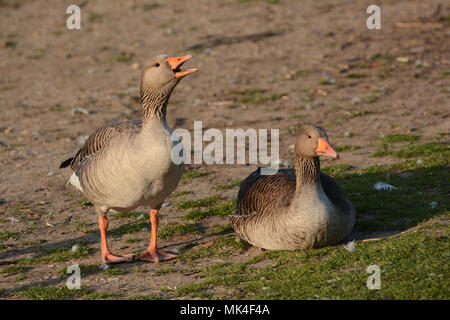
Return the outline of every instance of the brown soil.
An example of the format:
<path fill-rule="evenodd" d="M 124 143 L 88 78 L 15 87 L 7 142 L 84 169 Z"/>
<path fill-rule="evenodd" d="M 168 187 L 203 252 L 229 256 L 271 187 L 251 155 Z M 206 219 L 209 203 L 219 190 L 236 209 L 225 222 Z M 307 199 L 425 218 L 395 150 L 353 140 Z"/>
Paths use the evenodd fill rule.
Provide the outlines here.
<path fill-rule="evenodd" d="M 301 123 L 315 123 L 326 129 L 332 143 L 338 145 L 350 144 L 362 147 L 356 152 L 345 152 L 338 161 L 323 160 L 323 165 L 348 164 L 360 168 L 379 163 L 393 163 L 392 157 L 374 158 L 369 156 L 379 144 L 376 136 L 393 132 L 418 134 L 425 140 L 450 129 L 448 94 L 450 87 L 449 78 L 443 75 L 450 69 L 449 26 L 450 6 L 445 5 L 436 13 L 435 1 L 376 1 L 382 7 L 382 30 L 367 30 L 366 23 L 368 1 L 301 1 L 281 0 L 273 5 L 268 1 L 219 1 L 201 0 L 182 5 L 179 1 L 159 1 L 160 7 L 152 8 L 147 1 L 84 1 L 81 30 L 66 30 L 66 8 L 72 1 L 7 1 L 0 1 L 0 164 L 0 213 L 4 222 L 0 224 L 0 231 L 19 232 L 18 238 L 1 241 L 6 248 L 0 255 L 3 264 L 41 255 L 43 250 L 70 246 L 74 243 L 85 242 L 88 246 L 99 249 L 99 233 L 86 234 L 76 226 L 85 223 L 89 229 L 96 229 L 97 217 L 92 207 L 84 208 L 78 204 L 84 197 L 65 184 L 71 172 L 57 169 L 61 161 L 73 155 L 80 146 L 79 140 L 107 122 L 139 118 L 137 99 L 139 91 L 140 65 L 156 54 L 178 55 L 191 53 L 196 57 L 186 66 L 200 68 L 200 72 L 183 80 L 174 91 L 168 110 L 168 123 L 173 128 L 193 129 L 193 120 L 202 120 L 204 128 L 280 128 L 280 157 L 285 160 L 292 158 L 288 148 L 295 142 L 295 128 Z M 197 280 L 197 274 L 187 270 L 222 261 L 242 261 L 257 253 L 250 250 L 246 254 L 200 259 L 189 265 L 176 259 L 159 265 L 139 263 L 125 264 L 120 267 L 132 272 L 121 276 L 108 276 L 100 272 L 84 277 L 82 283 L 100 293 L 117 293 L 168 296 L 162 288 L 175 288 Z M 193 194 L 167 199 L 172 205 L 161 209 L 161 225 L 183 221 L 178 218 L 187 212 L 173 205 L 180 200 L 197 199 L 216 194 L 228 199 L 235 199 L 238 188 L 218 192 L 211 187 L 245 177 L 256 166 L 236 165 L 193 165 L 188 170 L 208 171 L 209 175 L 180 183 L 176 191 L 190 190 Z M 23 286 L 63 285 L 65 281 L 57 271 L 73 263 L 101 264 L 98 252 L 78 261 L 39 264 L 27 271 L 25 280 L 14 281 L 14 276 L 0 275 L 0 286 L 12 292 Z M 112 249 L 118 253 L 143 251 L 148 244 L 149 231 L 140 231 L 111 242 Z M 281 98 L 259 104 L 239 103 L 235 91 L 252 88 L 267 90 L 263 95 L 284 94 Z M 191 242 L 206 243 L 215 238 L 202 235 L 187 235 L 160 241 L 162 248 L 179 249 Z M 206 230 L 217 224 L 227 224 L 226 218 L 203 219 L 199 224 Z M 90 110 L 88 115 L 70 113 L 75 106 Z M 154 274 L 160 268 L 175 268 L 177 272 Z M 127 220 L 110 220 L 113 230 Z M 123 241 L 131 236 L 142 240 L 134 244 Z M 136 266 L 147 269 L 146 273 L 133 272 Z M 318 82 L 334 79 L 335 84 L 323 85 Z M 396 25 L 397 22 L 420 22 L 413 25 Z M 138 208 L 145 214 L 148 208 Z"/>

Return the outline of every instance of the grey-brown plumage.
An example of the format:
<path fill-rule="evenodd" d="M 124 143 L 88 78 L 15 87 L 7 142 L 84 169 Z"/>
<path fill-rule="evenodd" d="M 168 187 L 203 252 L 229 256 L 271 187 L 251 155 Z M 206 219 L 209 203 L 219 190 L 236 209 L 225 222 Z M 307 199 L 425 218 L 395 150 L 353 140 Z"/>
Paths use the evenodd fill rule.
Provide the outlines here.
<path fill-rule="evenodd" d="M 344 239 L 354 226 L 355 214 L 353 206 L 346 198 L 344 193 L 335 181 L 324 173 L 320 172 L 320 164 L 318 155 L 336 156 L 335 152 L 328 144 L 328 138 L 322 128 L 311 126 L 304 126 L 301 130 L 295 149 L 295 169 L 279 169 L 275 175 L 262 175 L 260 168 L 248 176 L 241 184 L 237 200 L 237 215 L 230 216 L 230 222 L 241 238 L 256 246 L 267 249 L 284 249 L 288 250 L 312 248 L 335 244 Z"/>
<path fill-rule="evenodd" d="M 99 128 L 94 131 L 88 138 L 85 142 L 82 148 L 79 149 L 75 156 L 68 159 L 61 163 L 60 168 L 64 168 L 69 166 L 74 171 L 76 171 L 81 161 L 85 158 L 93 154 L 102 149 L 110 138 L 120 134 L 125 130 L 131 130 L 137 132 L 142 126 L 142 120 L 132 120 L 124 122 L 116 123 L 112 123 Z"/>
<path fill-rule="evenodd" d="M 106 231 L 108 224 L 106 215 L 110 209 L 125 212 L 142 205 L 148 205 L 156 217 L 164 200 L 176 187 L 184 170 L 184 162 L 177 163 L 172 160 L 172 152 L 174 147 L 181 143 L 166 122 L 166 109 L 171 93 L 182 77 L 197 71 L 197 69 L 180 70 L 179 67 L 192 56 L 176 57 L 160 56 L 154 57 L 145 67 L 142 73 L 140 94 L 141 114 L 141 119 L 111 124 L 101 127 L 94 131 L 74 156 L 66 160 L 61 164 L 61 168 L 69 166 L 74 171 L 69 182 L 82 192 L 93 203 L 100 218 L 100 228 L 102 232 L 102 249 L 104 262 L 117 262 L 128 261 L 129 257 L 115 256 L 109 253 L 106 244 Z M 163 254 L 156 250 L 156 238 L 152 243 L 151 258 L 155 262 Z M 157 216 L 151 228 L 156 228 Z M 151 259 L 146 256 L 146 260 Z"/>

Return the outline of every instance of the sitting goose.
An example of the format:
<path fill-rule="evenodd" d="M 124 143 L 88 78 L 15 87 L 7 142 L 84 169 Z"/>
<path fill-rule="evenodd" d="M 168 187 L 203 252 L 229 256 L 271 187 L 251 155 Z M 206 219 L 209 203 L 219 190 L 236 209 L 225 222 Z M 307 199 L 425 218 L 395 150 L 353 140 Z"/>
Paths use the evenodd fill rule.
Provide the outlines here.
<path fill-rule="evenodd" d="M 348 235 L 354 226 L 355 218 L 355 211 L 351 202 L 347 200 L 342 190 L 331 177 L 320 171 L 319 156 L 328 156 L 337 159 L 337 153 L 329 144 L 326 132 L 320 127 L 308 125 L 301 128 L 295 146 L 295 169 L 279 169 L 277 173 L 272 175 L 261 175 L 261 167 L 248 176 L 241 184 L 237 200 L 237 215 L 230 216 L 231 225 L 241 238 L 253 245 L 264 249 L 275 250 L 288 250 L 318 248 L 339 243 Z"/>
<path fill-rule="evenodd" d="M 111 209 L 121 212 L 126 212 L 142 205 L 150 206 L 151 236 L 150 244 L 146 252 L 137 259 L 154 262 L 171 259 L 177 256 L 158 250 L 156 238 L 159 218 L 159 210 L 164 200 L 176 187 L 184 170 L 184 164 L 173 164 L 171 157 L 172 147 L 181 141 L 172 142 L 172 130 L 166 122 L 166 108 L 172 91 L 182 78 L 199 70 L 195 69 L 180 70 L 180 66 L 193 56 L 171 57 L 162 55 L 154 57 L 143 69 L 141 79 L 140 98 L 142 119 L 118 123 L 104 126 L 93 132 L 75 156 L 63 162 L 59 168 L 70 166 L 74 172 L 68 181 L 82 192 L 93 204 L 99 216 L 99 225 L 101 236 L 102 259 L 104 263 L 115 263 L 132 261 L 133 254 L 119 256 L 111 253 L 108 248 L 106 232 L 108 227 L 107 213 Z"/>

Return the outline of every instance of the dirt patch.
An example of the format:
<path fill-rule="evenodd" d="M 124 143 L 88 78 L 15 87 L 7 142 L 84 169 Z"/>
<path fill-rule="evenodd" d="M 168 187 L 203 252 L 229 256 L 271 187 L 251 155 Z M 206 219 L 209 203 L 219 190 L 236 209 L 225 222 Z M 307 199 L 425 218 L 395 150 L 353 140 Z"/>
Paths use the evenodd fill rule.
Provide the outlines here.
<path fill-rule="evenodd" d="M 249 1 L 196 1 L 180 9 L 178 1 L 160 1 L 153 7 L 145 1 L 88 1 L 82 9 L 82 30 L 69 31 L 65 28 L 66 10 L 71 1 L 17 1 L 0 1 L 0 159 L 1 261 L 14 265 L 27 258 L 54 257 L 30 265 L 23 276 L 0 274 L 0 285 L 13 298 L 21 297 L 16 292 L 23 286 L 57 286 L 65 284 L 66 276 L 57 272 L 74 263 L 97 266 L 95 271 L 83 277 L 83 284 L 97 292 L 121 294 L 125 297 L 137 295 L 173 297 L 180 286 L 199 281 L 196 270 L 221 262 L 241 262 L 254 255 L 238 247 L 214 247 L 214 254 L 190 260 L 182 255 L 222 236 L 213 234 L 218 227 L 227 225 L 226 217 L 212 217 L 197 223 L 203 234 L 189 234 L 161 240 L 161 248 L 180 250 L 180 258 L 160 265 L 137 263 L 121 265 L 122 275 L 107 275 L 100 269 L 99 242 L 96 214 L 92 207 L 83 205 L 83 196 L 65 184 L 70 174 L 68 170 L 58 170 L 60 162 L 73 155 L 87 136 L 96 128 L 108 122 L 138 118 L 140 66 L 153 55 L 192 53 L 196 58 L 188 64 L 202 71 L 181 82 L 173 93 L 168 110 L 168 123 L 172 128 L 182 127 L 192 131 L 194 120 L 202 120 L 204 128 L 276 128 L 280 129 L 280 151 L 282 160 L 288 162 L 292 155 L 289 148 L 295 140 L 299 124 L 313 123 L 325 127 L 333 144 L 359 146 L 354 150 L 343 152 L 337 161 L 324 160 L 321 165 L 347 164 L 359 169 L 378 164 L 394 164 L 397 160 L 392 157 L 370 157 L 380 144 L 379 135 L 393 133 L 415 133 L 424 141 L 432 141 L 450 129 L 449 106 L 449 18 L 450 7 L 444 5 L 436 15 L 435 1 L 379 1 L 382 11 L 382 30 L 372 32 L 366 28 L 366 3 L 358 1 Z M 192 192 L 166 200 L 172 205 L 161 209 L 161 224 L 186 223 L 181 217 L 189 212 L 175 207 L 176 202 L 218 195 L 226 200 L 236 199 L 238 188 L 217 190 L 213 186 L 231 183 L 248 175 L 256 167 L 244 165 L 199 165 L 189 167 L 190 171 L 204 171 L 210 174 L 184 180 L 176 190 Z M 142 252 L 149 243 L 148 224 L 132 232 L 111 237 L 111 248 L 117 253 Z M 97 251 L 76 257 L 60 258 L 76 243 Z M 397 27 L 396 22 L 433 22 L 437 28 Z M 112 219 L 110 229 L 137 221 L 130 219 Z M 70 114 L 76 106 L 88 110 L 87 114 Z M 244 99 L 237 91 L 258 89 Z M 141 212 L 147 221 L 148 208 L 139 208 Z M 173 272 L 157 272 L 162 268 L 171 268 Z M 270 260 L 263 260 L 259 266 L 269 265 Z M 64 253 L 51 251 L 63 248 Z"/>

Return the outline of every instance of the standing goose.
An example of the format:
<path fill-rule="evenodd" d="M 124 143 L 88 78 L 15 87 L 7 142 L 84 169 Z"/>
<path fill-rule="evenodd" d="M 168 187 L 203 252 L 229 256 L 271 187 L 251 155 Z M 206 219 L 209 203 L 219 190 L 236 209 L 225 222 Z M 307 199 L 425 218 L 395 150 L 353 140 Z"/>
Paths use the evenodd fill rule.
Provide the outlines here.
<path fill-rule="evenodd" d="M 127 212 L 141 205 L 150 206 L 151 236 L 150 244 L 146 252 L 137 259 L 154 262 L 171 259 L 177 256 L 158 250 L 156 238 L 159 218 L 159 210 L 164 200 L 176 187 L 184 170 L 184 164 L 174 164 L 171 158 L 172 148 L 182 141 L 172 141 L 172 130 L 166 122 L 166 110 L 169 98 L 173 90 L 182 78 L 199 70 L 195 69 L 180 70 L 180 66 L 193 56 L 171 57 L 161 55 L 153 58 L 143 69 L 141 78 L 140 99 L 142 119 L 118 123 L 104 126 L 93 132 L 75 156 L 63 162 L 59 168 L 70 166 L 74 172 L 68 181 L 83 193 L 93 204 L 99 216 L 99 226 L 101 237 L 101 245 L 102 259 L 104 263 L 115 263 L 132 261 L 134 254 L 114 255 L 109 250 L 106 236 L 108 225 L 107 213 L 111 209 L 121 212 Z"/>
<path fill-rule="evenodd" d="M 355 218 L 355 211 L 351 202 L 347 200 L 343 192 L 336 182 L 329 176 L 320 171 L 320 165 L 319 156 L 328 156 L 337 159 L 337 153 L 329 144 L 326 132 L 320 127 L 307 125 L 301 128 L 295 146 L 295 169 L 279 169 L 275 175 L 261 175 L 261 168 L 255 171 L 244 180 L 240 187 L 237 200 L 237 215 L 230 216 L 231 224 L 240 237 L 255 246 L 271 250 L 288 250 L 318 248 L 339 243 L 348 235 L 354 226 Z"/>

